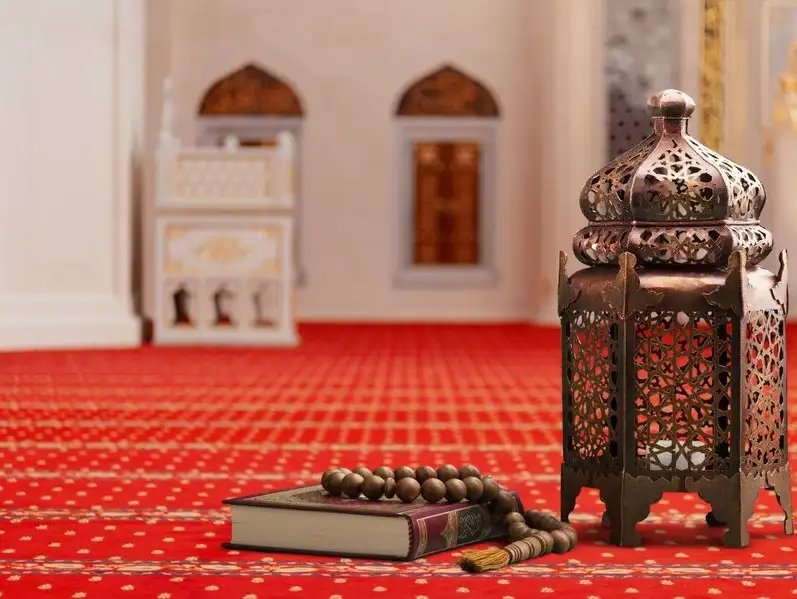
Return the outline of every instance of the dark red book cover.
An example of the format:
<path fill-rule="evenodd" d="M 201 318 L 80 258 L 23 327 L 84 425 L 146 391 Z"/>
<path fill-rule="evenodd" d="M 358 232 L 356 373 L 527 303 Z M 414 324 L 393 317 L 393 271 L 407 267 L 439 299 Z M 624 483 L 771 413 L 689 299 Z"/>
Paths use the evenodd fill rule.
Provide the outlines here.
<path fill-rule="evenodd" d="M 354 499 L 330 496 L 319 484 L 291 489 L 224 500 L 224 504 L 234 506 L 238 505 L 255 507 L 321 511 L 331 513 L 337 512 L 382 517 L 404 518 L 408 521 L 409 551 L 404 559 L 411 560 L 427 555 L 502 536 L 507 533 L 505 527 L 493 524 L 486 506 L 469 502 L 429 504 L 420 498 L 411 504 L 404 503 L 395 498 L 372 501 L 364 498 Z M 270 551 L 269 547 L 242 547 L 226 542 L 225 547 Z M 520 510 L 524 510 L 517 494 L 512 493 Z M 366 556 L 374 558 L 386 556 Z"/>

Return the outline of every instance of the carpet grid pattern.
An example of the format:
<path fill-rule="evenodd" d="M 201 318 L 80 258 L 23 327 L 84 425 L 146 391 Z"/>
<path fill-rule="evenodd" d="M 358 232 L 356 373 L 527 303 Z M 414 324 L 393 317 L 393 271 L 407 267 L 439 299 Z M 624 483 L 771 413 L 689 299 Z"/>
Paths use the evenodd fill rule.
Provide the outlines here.
<path fill-rule="evenodd" d="M 550 555 L 483 576 L 462 573 L 457 566 L 458 550 L 410 562 L 394 562 L 228 551 L 220 547 L 229 537 L 229 512 L 220 504 L 224 498 L 315 482 L 328 466 L 473 463 L 519 493 L 526 507 L 558 513 L 561 418 L 558 332 L 519 325 L 309 325 L 302 328 L 303 345 L 297 349 L 146 348 L 124 351 L 84 351 L 5 354 L 0 362 L 0 592 L 2 598 L 30 597 L 175 599 L 185 597 L 332 599 L 381 598 L 439 599 L 471 597 L 509 599 L 543 596 L 601 599 L 637 594 L 670 599 L 732 595 L 759 598 L 797 596 L 797 538 L 782 535 L 782 515 L 771 493 L 761 493 L 750 525 L 751 545 L 738 551 L 723 548 L 720 530 L 707 528 L 704 519 L 708 506 L 692 494 L 667 494 L 638 528 L 645 542 L 638 549 L 609 546 L 599 523 L 603 508 L 594 490 L 582 492 L 572 519 L 580 535 L 578 548 L 566 555 Z"/>

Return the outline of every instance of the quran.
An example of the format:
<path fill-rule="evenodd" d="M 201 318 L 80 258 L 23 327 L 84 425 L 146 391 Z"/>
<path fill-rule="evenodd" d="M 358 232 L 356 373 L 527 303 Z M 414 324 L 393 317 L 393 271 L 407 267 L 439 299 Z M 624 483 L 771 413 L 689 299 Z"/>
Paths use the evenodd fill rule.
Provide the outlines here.
<path fill-rule="evenodd" d="M 486 506 L 470 502 L 430 504 L 420 499 L 412 503 L 404 503 L 396 498 L 375 500 L 331 497 L 319 484 L 224 500 L 223 504 L 231 506 L 231 540 L 224 544 L 225 548 L 273 552 L 307 553 L 378 559 L 408 560 L 503 536 L 507 531 L 503 525 L 493 523 Z M 518 496 L 512 493 L 521 509 L 522 505 Z"/>

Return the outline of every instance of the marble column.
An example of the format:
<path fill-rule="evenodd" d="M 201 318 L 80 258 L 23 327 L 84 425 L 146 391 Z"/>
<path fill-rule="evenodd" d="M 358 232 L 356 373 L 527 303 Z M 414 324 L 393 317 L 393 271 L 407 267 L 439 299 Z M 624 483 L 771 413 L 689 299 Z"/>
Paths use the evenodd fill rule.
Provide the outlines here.
<path fill-rule="evenodd" d="M 604 2 L 600 0 L 546 2 L 546 43 L 551 52 L 546 56 L 538 93 L 542 94 L 542 111 L 537 116 L 541 119 L 539 157 L 542 162 L 540 185 L 537 200 L 540 204 L 539 222 L 535 228 L 538 238 L 536 255 L 538 276 L 534 297 L 536 307 L 533 318 L 535 324 L 558 325 L 557 300 L 558 254 L 561 249 L 567 251 L 569 272 L 582 268 L 572 255 L 572 236 L 587 223 L 579 208 L 579 195 L 586 180 L 607 161 L 606 146 L 607 92 L 604 73 Z"/>
<path fill-rule="evenodd" d="M 134 161 L 139 141 L 143 91 L 143 2 L 139 0 L 3 0 L 0 4 L 0 81 L 0 128 L 3 132 L 0 160 L 0 350 L 38 348 L 103 346 L 108 347 L 133 346 L 140 342 L 140 325 L 132 307 L 131 209 L 134 193 Z"/>

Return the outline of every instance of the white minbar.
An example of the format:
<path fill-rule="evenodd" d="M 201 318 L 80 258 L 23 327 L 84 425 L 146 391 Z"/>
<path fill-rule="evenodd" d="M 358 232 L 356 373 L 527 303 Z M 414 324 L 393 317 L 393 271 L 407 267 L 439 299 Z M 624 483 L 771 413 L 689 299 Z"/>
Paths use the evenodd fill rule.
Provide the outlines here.
<path fill-rule="evenodd" d="M 59 1 L 3 0 L 0 4 L 0 82 L 0 129 L 4 138 L 0 148 L 0 350 L 96 347 L 126 347 L 140 345 L 141 324 L 133 309 L 131 245 L 133 186 L 132 170 L 139 140 L 143 100 L 144 0 L 83 0 Z"/>
<path fill-rule="evenodd" d="M 154 340 L 156 344 L 292 346 L 299 343 L 295 314 L 295 270 L 293 250 L 295 143 L 290 133 L 279 133 L 274 147 L 241 148 L 233 138 L 223 147 L 183 147 L 166 132 L 161 137 L 158 159 L 158 192 L 156 204 L 156 262 Z"/>

